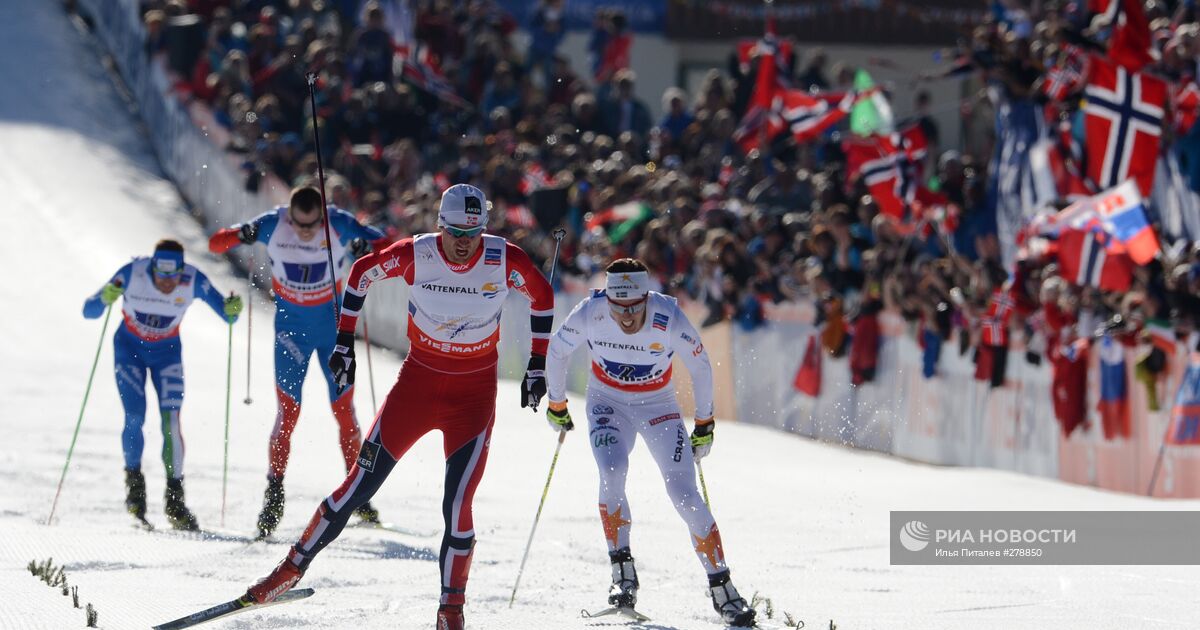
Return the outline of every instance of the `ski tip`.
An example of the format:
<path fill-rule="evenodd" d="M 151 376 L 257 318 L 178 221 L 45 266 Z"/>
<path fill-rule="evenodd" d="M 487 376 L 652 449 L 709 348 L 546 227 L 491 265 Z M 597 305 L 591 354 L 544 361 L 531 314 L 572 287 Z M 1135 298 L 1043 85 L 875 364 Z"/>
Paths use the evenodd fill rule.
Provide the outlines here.
<path fill-rule="evenodd" d="M 306 588 L 294 589 L 288 591 L 279 597 L 284 598 L 288 600 L 293 600 L 306 598 L 315 594 L 315 589 L 307 586 Z"/>

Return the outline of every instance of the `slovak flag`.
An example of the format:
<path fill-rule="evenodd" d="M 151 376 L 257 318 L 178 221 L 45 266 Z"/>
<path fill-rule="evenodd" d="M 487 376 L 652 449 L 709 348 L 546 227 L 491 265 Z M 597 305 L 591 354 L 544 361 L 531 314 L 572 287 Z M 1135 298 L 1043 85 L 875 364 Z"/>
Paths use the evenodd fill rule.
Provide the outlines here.
<path fill-rule="evenodd" d="M 1168 89 L 1164 80 L 1141 73 L 1131 72 L 1103 57 L 1092 55 L 1089 62 L 1084 106 L 1085 128 L 1086 175 L 1100 189 L 1114 188 L 1130 178 L 1135 179 L 1143 196 L 1151 193 L 1164 118 Z"/>
<path fill-rule="evenodd" d="M 1105 438 L 1110 440 L 1116 437 L 1131 438 L 1132 432 L 1125 361 L 1123 347 L 1110 336 L 1106 336 L 1101 340 L 1099 350 L 1100 394 L 1097 406 L 1100 413 L 1102 427 Z"/>
<path fill-rule="evenodd" d="M 1172 411 L 1169 430 L 1167 436 L 1167 442 L 1175 445 L 1186 444 L 1195 445 L 1200 444 L 1200 353 L 1193 353 L 1191 359 L 1182 379 Z"/>
<path fill-rule="evenodd" d="M 1131 180 L 1110 191 L 1097 197 L 1096 211 L 1105 231 L 1112 235 L 1115 241 L 1112 248 L 1114 252 L 1124 251 L 1135 264 L 1144 265 L 1154 259 L 1160 249 L 1159 242 L 1146 216 L 1144 203 L 1135 183 Z"/>

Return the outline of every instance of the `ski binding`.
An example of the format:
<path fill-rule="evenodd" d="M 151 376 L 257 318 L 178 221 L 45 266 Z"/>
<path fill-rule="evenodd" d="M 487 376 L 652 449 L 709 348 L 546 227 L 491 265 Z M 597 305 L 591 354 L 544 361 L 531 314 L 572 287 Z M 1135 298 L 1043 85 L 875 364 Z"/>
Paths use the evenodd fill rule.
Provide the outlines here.
<path fill-rule="evenodd" d="M 630 607 L 611 607 L 592 613 L 585 609 L 581 611 L 581 617 L 586 618 L 595 618 L 613 615 L 619 615 L 638 622 L 646 622 L 650 621 L 650 617 L 642 614 Z"/>

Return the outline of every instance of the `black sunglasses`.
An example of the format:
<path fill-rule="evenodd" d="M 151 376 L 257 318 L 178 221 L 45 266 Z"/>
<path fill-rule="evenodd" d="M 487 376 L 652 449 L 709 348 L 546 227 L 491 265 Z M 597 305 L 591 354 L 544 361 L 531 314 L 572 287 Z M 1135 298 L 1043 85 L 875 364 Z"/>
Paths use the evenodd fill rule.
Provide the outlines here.
<path fill-rule="evenodd" d="M 306 223 L 298 221 L 293 213 L 289 213 L 289 217 L 296 228 L 303 229 L 313 229 L 322 223 L 322 217 L 318 213 L 318 217 L 312 221 Z"/>

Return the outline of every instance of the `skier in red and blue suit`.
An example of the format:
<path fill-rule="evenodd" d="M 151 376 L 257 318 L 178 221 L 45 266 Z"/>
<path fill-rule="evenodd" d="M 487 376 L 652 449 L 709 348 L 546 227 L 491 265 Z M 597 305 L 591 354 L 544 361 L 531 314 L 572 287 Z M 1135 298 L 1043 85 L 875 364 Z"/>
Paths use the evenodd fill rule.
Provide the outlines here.
<path fill-rule="evenodd" d="M 184 263 L 184 251 L 181 244 L 170 239 L 157 243 L 152 257 L 138 257 L 121 267 L 102 288 L 85 301 L 82 314 L 89 319 L 99 318 L 119 298 L 123 298 L 121 308 L 124 321 L 113 337 L 116 381 L 125 414 L 122 442 L 125 464 L 127 510 L 139 520 L 145 521 L 146 489 L 141 463 L 144 446 L 143 428 L 146 409 L 145 381 L 148 373 L 158 396 L 163 436 L 162 457 L 167 477 L 165 511 L 173 527 L 188 530 L 198 530 L 197 520 L 184 503 L 183 478 L 184 445 L 180 423 L 180 411 L 185 393 L 179 327 L 185 313 L 195 299 L 203 299 L 217 314 L 233 323 L 242 309 L 242 298 L 232 295 L 226 300 L 199 269 Z"/>
<path fill-rule="evenodd" d="M 340 448 L 347 471 L 356 463 L 361 436 L 353 404 L 353 387 L 339 392 L 333 376 L 323 359 L 333 352 L 337 336 L 334 317 L 334 288 L 329 275 L 320 191 L 310 186 L 294 189 L 288 206 L 280 206 L 249 221 L 219 231 L 210 238 L 209 249 L 215 253 L 224 253 L 241 244 L 265 243 L 269 257 L 276 308 L 274 356 L 277 403 L 277 414 L 270 440 L 268 482 L 258 523 L 259 536 L 264 537 L 274 532 L 284 512 L 283 480 L 291 449 L 290 438 L 300 414 L 302 387 L 312 355 L 316 352 L 327 383 L 333 414 L 338 424 Z M 352 260 L 390 244 L 383 232 L 362 224 L 350 213 L 331 206 L 328 213 L 332 240 L 332 258 L 340 268 L 348 257 Z M 378 522 L 378 512 L 367 503 L 356 512 L 365 521 Z"/>

